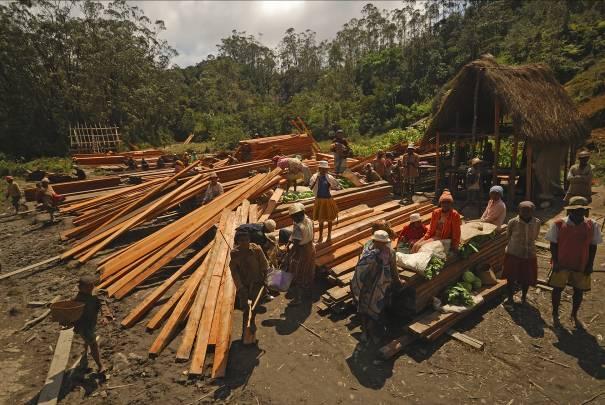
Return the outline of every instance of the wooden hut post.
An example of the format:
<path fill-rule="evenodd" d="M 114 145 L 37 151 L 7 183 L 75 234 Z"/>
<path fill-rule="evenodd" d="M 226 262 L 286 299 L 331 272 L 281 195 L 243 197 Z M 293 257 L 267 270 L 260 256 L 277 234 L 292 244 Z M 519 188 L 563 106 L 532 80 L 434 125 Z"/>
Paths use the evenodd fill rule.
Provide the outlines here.
<path fill-rule="evenodd" d="M 526 185 L 525 200 L 531 200 L 532 194 L 533 173 L 532 162 L 532 145 L 526 139 Z"/>
<path fill-rule="evenodd" d="M 471 153 L 474 157 L 475 153 L 476 133 L 477 129 L 478 109 L 478 95 L 482 70 L 478 70 L 477 73 L 474 91 L 473 100 L 473 110 L 472 133 L 472 148 Z"/>
<path fill-rule="evenodd" d="M 515 187 L 517 166 L 518 144 L 518 136 L 515 132 L 513 138 L 511 162 L 511 170 L 509 178 L 509 188 L 508 203 L 511 207 L 514 202 L 515 194 Z"/>
<path fill-rule="evenodd" d="M 492 182 L 495 186 L 497 183 L 498 167 L 498 163 L 500 148 L 500 114 L 501 110 L 500 105 L 498 98 L 495 98 L 494 103 L 494 129 L 495 145 L 494 150 L 493 175 Z"/>
<path fill-rule="evenodd" d="M 563 177 L 563 186 L 564 190 L 567 190 L 568 186 L 567 174 L 569 170 L 570 164 L 570 146 L 568 145 L 566 149 Z"/>
<path fill-rule="evenodd" d="M 441 160 L 440 151 L 440 135 L 438 131 L 436 133 L 436 166 L 435 171 L 436 169 L 435 176 L 435 199 L 439 198 L 438 197 L 438 193 L 440 172 L 440 158 Z"/>

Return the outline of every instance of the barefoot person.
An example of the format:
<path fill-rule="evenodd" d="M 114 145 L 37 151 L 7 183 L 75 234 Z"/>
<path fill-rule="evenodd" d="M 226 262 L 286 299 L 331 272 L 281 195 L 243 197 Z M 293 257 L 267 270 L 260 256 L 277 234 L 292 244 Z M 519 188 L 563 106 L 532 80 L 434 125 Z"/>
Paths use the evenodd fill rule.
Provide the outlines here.
<path fill-rule="evenodd" d="M 331 150 L 334 154 L 334 158 L 335 172 L 339 174 L 343 173 L 347 168 L 347 158 L 350 152 L 350 148 L 348 142 L 344 136 L 344 133 L 342 129 L 336 131 L 335 137 L 331 146 Z"/>
<path fill-rule="evenodd" d="M 319 225 L 319 236 L 318 243 L 321 243 L 323 239 L 324 222 L 327 222 L 327 242 L 331 241 L 332 227 L 333 222 L 338 216 L 338 208 L 335 201 L 332 197 L 331 190 L 337 190 L 341 188 L 339 184 L 333 176 L 328 173 L 328 161 L 319 161 L 319 172 L 314 174 L 310 180 L 310 186 L 315 196 L 313 215 L 314 220 L 318 221 Z"/>
<path fill-rule="evenodd" d="M 242 335 L 242 342 L 247 327 L 250 307 L 256 299 L 264 285 L 267 276 L 268 268 L 268 262 L 261 247 L 251 241 L 249 230 L 237 229 L 234 238 L 234 248 L 230 255 L 230 269 L 236 289 L 239 306 L 243 312 Z M 250 331 L 252 335 L 255 335 L 256 327 L 255 320 L 256 312 L 252 311 Z"/>
<path fill-rule="evenodd" d="M 295 203 L 289 209 L 289 214 L 293 221 L 293 231 L 290 237 L 288 248 L 288 271 L 293 273 L 293 284 L 295 288 L 296 299 L 290 305 L 296 305 L 301 303 L 305 293 L 309 294 L 314 281 L 315 271 L 315 249 L 313 243 L 313 222 L 310 218 L 306 216 L 303 205 L 299 203 Z"/>
<path fill-rule="evenodd" d="M 456 252 L 459 247 L 461 235 L 461 219 L 460 215 L 453 207 L 453 197 L 447 188 L 439 198 L 439 205 L 441 206 L 433 211 L 429 228 L 425 234 L 412 248 L 413 253 L 418 252 L 421 246 L 429 242 L 437 240 L 451 240 L 450 250 Z"/>
<path fill-rule="evenodd" d="M 509 304 L 514 304 L 514 285 L 519 284 L 522 291 L 522 303 L 525 304 L 529 286 L 535 286 L 537 282 L 537 260 L 535 243 L 540 231 L 540 220 L 533 216 L 535 205 L 530 201 L 524 201 L 519 204 L 519 215 L 513 218 L 508 222 L 507 229 L 507 235 L 508 243 L 506 247 L 503 268 L 502 278 L 507 279 L 508 300 Z"/>
<path fill-rule="evenodd" d="M 415 193 L 415 188 L 419 175 L 420 156 L 415 151 L 416 149 L 414 144 L 410 143 L 407 148 L 407 153 L 401 157 L 403 169 L 403 174 L 402 178 L 403 182 L 402 199 L 403 203 L 407 197 L 410 202 Z"/>
<path fill-rule="evenodd" d="M 553 288 L 552 295 L 553 323 L 555 327 L 560 327 L 559 312 L 562 291 L 568 284 L 573 288 L 572 308 L 571 317 L 577 328 L 584 329 L 586 325 L 577 317 L 583 298 L 584 292 L 591 289 L 591 276 L 598 243 L 603 243 L 599 225 L 593 220 L 585 217 L 589 208 L 587 198 L 576 196 L 570 199 L 569 204 L 566 208 L 568 216 L 557 220 L 552 224 L 544 238 L 550 242 L 552 266 L 551 273 L 549 277 L 549 285 Z"/>
<path fill-rule="evenodd" d="M 569 203 L 570 199 L 575 196 L 581 196 L 587 199 L 589 204 L 592 200 L 592 168 L 589 162 L 590 156 L 590 152 L 584 151 L 579 152 L 578 157 L 579 163 L 571 166 L 566 177 L 569 183 L 568 189 L 564 198 L 565 203 Z"/>
<path fill-rule="evenodd" d="M 12 205 L 15 209 L 15 213 L 19 213 L 19 207 L 22 196 L 22 192 L 20 188 L 16 182 L 14 182 L 14 178 L 11 176 L 6 176 L 5 179 L 8 185 L 6 192 L 6 199 L 10 198 Z"/>
<path fill-rule="evenodd" d="M 86 358 L 89 347 L 92 356 L 98 368 L 98 372 L 102 373 L 105 371 L 101 361 L 98 343 L 97 344 L 96 329 L 98 315 L 102 308 L 102 301 L 95 295 L 93 295 L 96 279 L 94 276 L 82 276 L 79 281 L 78 286 L 79 292 L 73 300 L 84 303 L 84 309 L 82 315 L 74 324 L 74 332 L 81 336 L 84 341 L 84 351 L 83 358 Z"/>
<path fill-rule="evenodd" d="M 292 158 L 281 156 L 275 156 L 272 160 L 275 166 L 287 171 L 288 172 L 284 175 L 287 181 L 285 191 L 286 193 L 289 189 L 292 185 L 295 193 L 299 181 L 306 185 L 308 183 L 311 176 L 309 168 L 298 158 Z"/>
<path fill-rule="evenodd" d="M 358 314 L 361 319 L 362 341 L 370 341 L 378 343 L 384 330 L 382 323 L 383 312 L 390 302 L 390 298 L 397 288 L 402 285 L 396 266 L 395 253 L 391 247 L 391 239 L 386 231 L 379 230 L 373 234 L 371 247 L 363 252 L 356 266 L 354 275 L 351 284 L 351 289 Z"/>

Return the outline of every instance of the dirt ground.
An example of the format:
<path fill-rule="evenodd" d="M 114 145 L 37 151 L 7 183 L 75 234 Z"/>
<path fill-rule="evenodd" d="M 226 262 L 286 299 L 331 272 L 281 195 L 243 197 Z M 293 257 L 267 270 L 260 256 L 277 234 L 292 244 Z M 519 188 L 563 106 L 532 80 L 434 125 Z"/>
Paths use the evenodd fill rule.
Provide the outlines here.
<path fill-rule="evenodd" d="M 116 320 L 98 328 L 102 356 L 108 368 L 107 380 L 103 382 L 92 372 L 69 371 L 59 401 L 66 404 L 138 404 L 143 403 L 188 404 L 214 402 L 250 404 L 427 403 L 432 404 L 475 403 L 488 404 L 555 403 L 566 404 L 605 403 L 605 354 L 603 349 L 605 330 L 605 252 L 601 245 L 596 262 L 592 290 L 585 299 L 580 316 L 589 324 L 587 332 L 578 332 L 568 320 L 572 296 L 564 294 L 562 306 L 563 331 L 554 332 L 550 316 L 550 292 L 531 288 L 528 307 L 516 307 L 511 311 L 504 308 L 499 301 L 464 320 L 456 329 L 484 342 L 486 350 L 478 351 L 445 336 L 433 344 L 418 342 L 390 362 L 377 360 L 375 347 L 365 348 L 358 344 L 359 325 L 349 313 L 333 317 L 318 315 L 312 302 L 291 308 L 283 295 L 264 305 L 258 319 L 258 348 L 243 347 L 239 341 L 241 313 L 236 310 L 233 331 L 234 342 L 230 353 L 227 378 L 221 380 L 189 379 L 184 373 L 189 364 L 174 362 L 178 338 L 156 359 L 149 359 L 146 353 L 155 335 L 146 333 L 142 324 L 127 330 L 120 329 L 119 320 L 151 290 L 143 288 L 121 301 L 107 301 Z M 66 264 L 0 281 L 0 339 L 0 402 L 8 404 L 35 403 L 48 371 L 60 328 L 48 318 L 27 331 L 19 331 L 24 323 L 45 310 L 26 306 L 30 301 L 49 301 L 59 294 L 64 300 L 76 294 L 76 280 L 83 274 L 95 272 L 92 263 L 80 268 Z M 0 222 L 0 271 L 4 273 L 53 256 L 66 247 L 59 242 L 59 231 L 67 227 L 67 222 L 46 227 L 42 222 L 33 223 L 31 218 Z M 593 216 L 602 218 L 605 212 L 603 187 L 594 198 Z M 77 336 L 72 347 L 70 365 L 74 363 L 83 347 Z M 561 206 L 538 212 L 545 221 L 555 218 Z M 402 321 L 393 319 L 388 332 L 393 336 L 401 335 Z M 548 251 L 540 252 L 541 278 L 546 278 Z M 325 285 L 315 289 L 313 300 L 318 301 Z"/>

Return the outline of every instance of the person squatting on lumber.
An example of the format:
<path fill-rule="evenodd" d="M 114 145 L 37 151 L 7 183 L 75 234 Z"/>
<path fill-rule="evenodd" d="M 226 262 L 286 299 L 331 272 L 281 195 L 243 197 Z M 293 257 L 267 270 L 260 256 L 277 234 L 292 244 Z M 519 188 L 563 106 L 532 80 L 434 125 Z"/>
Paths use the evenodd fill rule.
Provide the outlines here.
<path fill-rule="evenodd" d="M 572 165 L 568 171 L 567 178 L 569 185 L 568 189 L 564 198 L 565 203 L 569 203 L 570 199 L 574 196 L 580 196 L 587 199 L 588 203 L 592 203 L 592 192 L 591 188 L 592 182 L 592 168 L 589 163 L 590 155 L 589 151 L 581 151 L 578 155 L 579 163 Z"/>
<path fill-rule="evenodd" d="M 458 251 L 461 235 L 461 219 L 460 215 L 453 207 L 453 197 L 449 191 L 445 189 L 439 199 L 439 205 L 441 206 L 433 211 L 429 228 L 421 240 L 415 243 L 412 248 L 412 253 L 416 253 L 426 243 L 437 240 L 445 240 L 449 239 L 451 241 L 450 250 L 454 252 Z"/>
<path fill-rule="evenodd" d="M 220 195 L 224 193 L 224 189 L 222 185 L 218 180 L 218 176 L 216 172 L 212 172 L 209 176 L 210 182 L 206 190 L 202 201 L 202 205 L 207 204 Z"/>
<path fill-rule="evenodd" d="M 175 174 L 180 172 L 180 171 L 184 170 L 185 166 L 185 164 L 180 160 L 176 160 L 174 164 L 174 172 Z"/>
<path fill-rule="evenodd" d="M 503 189 L 500 185 L 495 185 L 490 188 L 489 193 L 490 198 L 488 202 L 487 206 L 481 217 L 481 221 L 495 225 L 500 228 L 504 221 L 506 217 L 506 206 L 503 200 Z"/>
<path fill-rule="evenodd" d="M 402 182 L 402 202 L 405 202 L 407 196 L 408 201 L 412 201 L 412 197 L 414 196 L 416 184 L 419 177 L 420 156 L 415 151 L 416 149 L 414 144 L 410 143 L 407 148 L 407 153 L 400 158 L 402 169 L 402 173 L 400 177 Z"/>
<path fill-rule="evenodd" d="M 350 149 L 348 141 L 345 139 L 343 129 L 338 129 L 335 134 L 335 137 L 331 146 L 331 150 L 334 155 L 334 160 L 335 170 L 336 174 L 340 174 L 344 172 L 347 168 L 347 158 L 350 153 Z"/>
<path fill-rule="evenodd" d="M 379 230 L 387 232 L 389 238 L 393 239 L 397 236 L 395 232 L 392 228 L 389 221 L 383 219 L 374 221 L 371 225 L 371 229 L 372 235 Z M 373 241 L 370 237 L 370 239 L 366 241 L 363 247 L 362 253 L 373 248 Z"/>
<path fill-rule="evenodd" d="M 73 169 L 78 181 L 85 180 L 87 176 L 86 175 L 85 171 L 78 166 L 74 166 Z"/>
<path fill-rule="evenodd" d="M 373 233 L 371 248 L 363 252 L 355 268 L 355 272 L 351 284 L 351 289 L 357 309 L 357 313 L 361 320 L 362 342 L 370 341 L 378 344 L 384 331 L 383 320 L 384 309 L 389 306 L 393 295 L 402 285 L 397 269 L 395 253 L 391 246 L 391 239 L 386 231 L 379 230 Z"/>
<path fill-rule="evenodd" d="M 99 311 L 100 313 L 104 303 L 93 293 L 97 279 L 93 276 L 84 276 L 79 279 L 78 286 L 79 291 L 73 301 L 84 303 L 84 309 L 82 315 L 74 324 L 74 332 L 81 336 L 84 342 L 84 349 L 83 358 L 87 357 L 89 347 L 90 352 L 98 368 L 98 373 L 103 374 L 105 371 L 101 361 L 99 347 L 97 340 L 96 329 Z M 105 323 L 107 319 L 103 318 L 101 322 Z"/>
<path fill-rule="evenodd" d="M 412 213 L 410 216 L 409 223 L 404 226 L 401 231 L 397 237 L 397 250 L 403 253 L 409 253 L 414 244 L 424 236 L 428 230 L 427 226 L 422 223 L 421 217 L 419 213 Z"/>
<path fill-rule="evenodd" d="M 515 284 L 520 285 L 522 293 L 522 304 L 526 304 L 527 293 L 530 286 L 535 286 L 537 282 L 537 259 L 535 243 L 538 237 L 540 230 L 540 220 L 534 216 L 535 205 L 530 201 L 524 201 L 519 204 L 518 211 L 519 214 L 508 222 L 507 229 L 507 235 L 508 243 L 505 250 L 502 278 L 507 280 L 508 304 L 510 305 L 514 304 L 514 290 Z"/>
<path fill-rule="evenodd" d="M 10 199 L 11 203 L 15 210 L 15 214 L 19 212 L 20 201 L 22 196 L 22 192 L 20 188 L 12 176 L 6 176 L 5 179 L 8 185 L 6 192 L 6 200 Z"/>
<path fill-rule="evenodd" d="M 237 227 L 235 231 L 243 231 L 248 232 L 251 242 L 261 247 L 267 259 L 272 266 L 277 267 L 277 244 L 275 239 L 276 238 L 268 235 L 274 232 L 276 228 L 276 221 L 269 219 L 262 223 L 242 224 Z"/>
<path fill-rule="evenodd" d="M 382 179 L 379 174 L 375 171 L 373 166 L 371 163 L 367 163 L 364 167 L 364 174 L 366 182 L 369 183 L 382 180 Z"/>
<path fill-rule="evenodd" d="M 163 156 L 160 156 L 157 161 L 156 163 L 156 167 L 159 169 L 164 168 L 166 163 Z"/>
<path fill-rule="evenodd" d="M 144 159 L 146 158 L 142 158 L 141 161 L 141 166 L 142 170 L 146 170 L 145 171 L 150 169 L 149 163 Z"/>
<path fill-rule="evenodd" d="M 247 230 L 237 229 L 234 238 L 234 247 L 230 255 L 230 269 L 235 286 L 239 305 L 243 312 L 242 335 L 242 342 L 248 323 L 249 311 L 260 291 L 264 287 L 268 271 L 268 262 L 261 247 L 255 243 L 251 242 L 250 234 Z M 254 336 L 256 329 L 255 319 L 257 311 L 253 310 L 250 322 L 250 331 Z"/>
<path fill-rule="evenodd" d="M 280 156 L 275 156 L 272 160 L 275 166 L 288 171 L 285 175 L 286 181 L 285 193 L 289 190 L 290 186 L 293 186 L 294 193 L 296 191 L 298 182 L 300 181 L 306 185 L 310 181 L 311 174 L 309 169 L 300 159 Z"/>
<path fill-rule="evenodd" d="M 309 184 L 315 196 L 313 212 L 313 219 L 319 222 L 319 234 L 318 243 L 321 243 L 323 239 L 324 222 L 327 222 L 327 236 L 326 243 L 331 241 L 333 221 L 338 218 L 338 208 L 335 201 L 332 197 L 331 190 L 338 190 L 341 188 L 339 183 L 333 176 L 328 173 L 328 161 L 319 161 L 318 173 L 316 173 L 312 176 Z"/>
<path fill-rule="evenodd" d="M 549 285 L 553 287 L 552 296 L 553 324 L 556 328 L 561 326 L 559 318 L 559 308 L 563 289 L 569 284 L 573 288 L 572 308 L 571 317 L 577 328 L 585 329 L 584 323 L 577 317 L 583 298 L 583 292 L 591 290 L 591 278 L 597 247 L 603 240 L 599 226 L 595 221 L 587 217 L 589 208 L 587 198 L 576 196 L 570 199 L 569 206 L 564 207 L 567 211 L 567 217 L 558 219 L 551 225 L 545 236 L 550 243 L 551 257 L 551 271 L 549 277 Z"/>
<path fill-rule="evenodd" d="M 128 168 L 130 170 L 135 170 L 137 169 L 137 165 L 135 160 L 131 157 L 128 157 L 124 163 Z"/>
<path fill-rule="evenodd" d="M 289 305 L 297 305 L 302 303 L 303 294 L 310 294 L 315 276 L 315 248 L 313 242 L 314 231 L 313 230 L 313 222 L 305 213 L 303 204 L 295 203 L 289 209 L 289 214 L 293 221 L 293 230 L 287 247 L 288 267 L 288 271 L 293 274 L 293 284 L 295 288 L 295 298 Z"/>

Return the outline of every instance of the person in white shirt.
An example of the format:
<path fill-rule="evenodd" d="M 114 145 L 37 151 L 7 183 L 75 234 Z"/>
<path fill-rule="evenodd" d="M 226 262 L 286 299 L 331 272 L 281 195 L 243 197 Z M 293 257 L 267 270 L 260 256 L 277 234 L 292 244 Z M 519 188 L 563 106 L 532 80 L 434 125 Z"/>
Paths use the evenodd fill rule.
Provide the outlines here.
<path fill-rule="evenodd" d="M 295 202 L 289 209 L 289 214 L 293 222 L 293 231 L 288 246 L 288 271 L 293 274 L 293 284 L 296 289 L 296 298 L 290 305 L 296 305 L 302 302 L 302 296 L 304 292 L 309 293 L 314 281 L 315 271 L 315 249 L 313 243 L 313 222 L 305 213 L 304 205 Z"/>
<path fill-rule="evenodd" d="M 203 205 L 207 204 L 220 195 L 224 193 L 223 185 L 218 181 L 218 176 L 216 172 L 212 172 L 209 177 L 210 179 L 210 183 L 207 188 L 202 202 Z"/>

